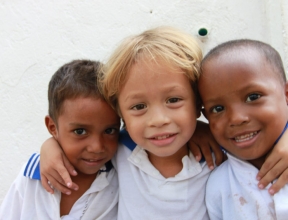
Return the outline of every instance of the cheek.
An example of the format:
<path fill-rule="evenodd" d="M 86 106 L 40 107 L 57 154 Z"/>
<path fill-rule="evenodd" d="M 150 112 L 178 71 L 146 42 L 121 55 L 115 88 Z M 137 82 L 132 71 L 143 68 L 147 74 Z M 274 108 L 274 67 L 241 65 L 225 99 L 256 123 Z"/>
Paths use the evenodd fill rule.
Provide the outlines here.
<path fill-rule="evenodd" d="M 220 136 L 219 133 L 220 135 L 222 131 L 223 133 L 223 127 L 224 127 L 222 122 L 218 120 L 216 120 L 210 119 L 209 122 L 210 129 L 214 137 L 216 138 Z"/>
<path fill-rule="evenodd" d="M 113 155 L 114 157 L 115 152 L 116 153 L 118 146 L 118 142 L 119 141 L 110 143 L 109 148 L 108 152 L 109 151 L 112 157 Z"/>

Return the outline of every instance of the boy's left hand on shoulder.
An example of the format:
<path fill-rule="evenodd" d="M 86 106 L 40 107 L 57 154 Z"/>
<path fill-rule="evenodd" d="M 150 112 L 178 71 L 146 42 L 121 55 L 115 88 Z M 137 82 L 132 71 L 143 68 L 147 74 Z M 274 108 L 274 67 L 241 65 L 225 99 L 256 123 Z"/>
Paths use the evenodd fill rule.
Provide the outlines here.
<path fill-rule="evenodd" d="M 215 163 L 218 167 L 222 162 L 226 160 L 226 156 L 221 149 L 219 144 L 216 141 L 213 136 L 207 123 L 197 120 L 197 126 L 195 131 L 192 137 L 189 141 L 189 147 L 193 155 L 195 156 L 196 160 L 200 161 L 203 155 L 205 159 L 208 166 L 211 170 L 214 169 L 214 163 L 212 155 L 212 151 L 214 153 L 215 157 Z"/>
<path fill-rule="evenodd" d="M 274 180 L 277 179 L 276 181 L 268 190 L 271 195 L 273 195 L 276 193 L 288 183 L 288 145 L 287 147 L 288 139 L 288 132 L 286 131 L 281 138 L 277 144 L 276 144 L 271 153 L 267 158 L 261 168 L 257 176 L 257 179 L 260 180 L 258 184 L 259 189 L 263 189 L 270 183 Z"/>

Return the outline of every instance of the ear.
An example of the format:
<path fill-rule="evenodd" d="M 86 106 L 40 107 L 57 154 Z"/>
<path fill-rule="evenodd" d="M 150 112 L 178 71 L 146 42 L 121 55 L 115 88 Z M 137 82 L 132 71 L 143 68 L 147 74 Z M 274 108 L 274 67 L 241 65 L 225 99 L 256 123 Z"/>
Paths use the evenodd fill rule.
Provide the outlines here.
<path fill-rule="evenodd" d="M 48 115 L 45 118 L 45 124 L 50 134 L 56 139 L 57 139 L 58 135 L 57 127 L 55 123 L 52 118 Z"/>
<path fill-rule="evenodd" d="M 122 127 L 126 130 L 127 130 L 127 128 L 125 122 L 123 118 L 121 118 L 123 123 Z"/>
<path fill-rule="evenodd" d="M 285 91 L 286 103 L 288 106 L 288 80 L 285 84 Z"/>

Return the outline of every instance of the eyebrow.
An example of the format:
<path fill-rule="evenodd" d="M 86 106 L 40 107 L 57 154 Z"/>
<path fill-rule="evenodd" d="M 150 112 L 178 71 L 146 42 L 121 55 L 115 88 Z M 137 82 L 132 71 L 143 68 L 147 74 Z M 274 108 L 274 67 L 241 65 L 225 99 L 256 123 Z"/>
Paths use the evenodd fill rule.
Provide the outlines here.
<path fill-rule="evenodd" d="M 257 82 L 255 83 L 251 83 L 245 86 L 244 86 L 237 90 L 232 93 L 237 93 L 245 91 L 254 89 L 254 87 L 265 87 L 267 86 L 262 86 L 262 83 Z M 214 103 L 218 101 L 222 96 L 225 96 L 229 93 L 225 93 L 225 94 L 221 96 L 213 97 L 207 100 L 205 100 L 205 103 Z M 255 88 L 255 92 L 259 89 Z M 229 94 L 231 94 L 230 92 Z M 203 101 L 204 103 L 204 100 Z"/>
<path fill-rule="evenodd" d="M 187 89 L 183 86 L 175 85 L 171 85 L 173 86 L 162 86 L 161 89 L 165 92 L 170 93 L 168 92 L 173 92 L 174 90 L 178 90 L 183 91 L 181 90 L 185 90 Z M 123 100 L 126 101 L 129 99 L 137 99 L 141 98 L 146 94 L 145 92 L 141 92 L 141 93 L 136 92 L 134 93 L 130 94 Z"/>
<path fill-rule="evenodd" d="M 89 124 L 86 124 L 74 122 L 68 124 L 70 125 L 68 126 L 73 127 L 90 127 L 93 125 Z M 108 127 L 120 126 L 121 125 L 120 121 L 119 123 L 115 123 L 107 124 L 107 128 Z"/>

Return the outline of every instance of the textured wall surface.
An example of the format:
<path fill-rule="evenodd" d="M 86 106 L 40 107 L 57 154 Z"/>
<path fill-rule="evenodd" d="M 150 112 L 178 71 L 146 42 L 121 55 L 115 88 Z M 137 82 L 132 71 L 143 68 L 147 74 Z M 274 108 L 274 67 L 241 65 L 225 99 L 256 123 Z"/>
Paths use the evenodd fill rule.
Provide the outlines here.
<path fill-rule="evenodd" d="M 287 70 L 288 64 L 288 4 L 286 0 L 183 0 L 148 0 L 144 1 L 136 0 L 107 0 L 103 1 L 81 0 L 42 1 L 24 0 L 2 0 L 0 4 L 0 109 L 1 124 L 0 129 L 0 184 L 0 203 L 22 165 L 33 152 L 39 151 L 42 142 L 49 136 L 44 124 L 44 117 L 47 113 L 47 87 L 49 79 L 59 66 L 73 59 L 86 58 L 104 61 L 120 40 L 131 34 L 136 34 L 146 29 L 160 25 L 171 25 L 184 30 L 196 36 L 199 28 L 203 26 L 208 28 L 209 34 L 207 39 L 202 39 L 202 45 L 205 53 L 212 47 L 224 41 L 239 38 L 250 38 L 264 41 L 273 45 L 282 55 Z"/>

